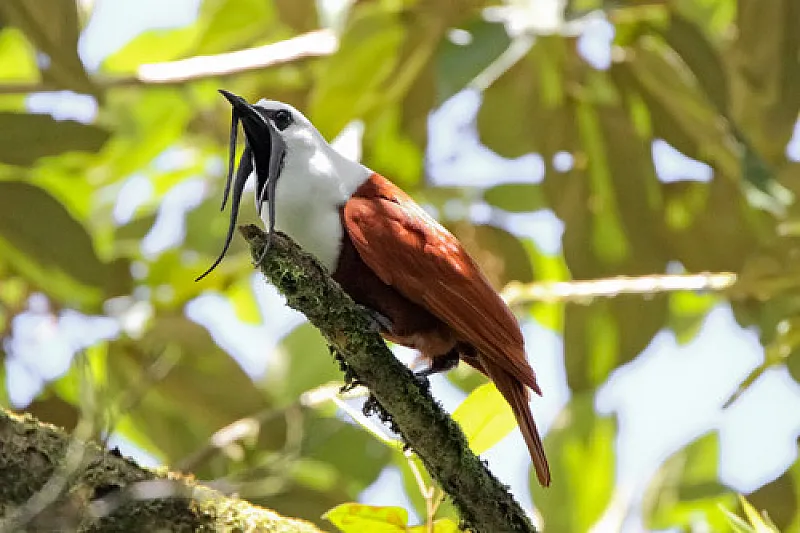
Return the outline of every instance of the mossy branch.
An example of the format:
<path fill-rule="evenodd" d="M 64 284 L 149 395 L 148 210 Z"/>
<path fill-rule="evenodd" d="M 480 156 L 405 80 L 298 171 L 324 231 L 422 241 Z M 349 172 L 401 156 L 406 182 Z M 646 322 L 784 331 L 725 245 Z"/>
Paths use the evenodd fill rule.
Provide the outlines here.
<path fill-rule="evenodd" d="M 472 453 L 460 428 L 431 396 L 426 387 L 392 354 L 364 312 L 339 286 L 313 257 L 303 251 L 285 235 L 277 232 L 273 237 L 271 248 L 260 267 L 265 276 L 286 297 L 289 306 L 301 312 L 320 330 L 336 353 L 348 380 L 355 380 L 368 387 L 376 402 L 382 419 L 390 423 L 419 457 L 429 472 L 450 496 L 460 513 L 465 526 L 477 533 L 536 532 L 520 506 L 480 459 Z M 238 228 L 250 244 L 254 257 L 260 257 L 266 241 L 266 234 L 256 226 L 249 225 Z"/>
<path fill-rule="evenodd" d="M 164 471 L 146 470 L 117 452 L 104 450 L 92 442 L 84 442 L 58 428 L 41 422 L 28 415 L 19 416 L 0 408 L 0 531 L 79 531 L 83 532 L 136 531 L 268 531 L 278 533 L 322 533 L 314 525 L 301 520 L 283 517 L 272 511 L 258 507 L 237 498 L 229 497 L 196 483 L 193 479 Z"/>

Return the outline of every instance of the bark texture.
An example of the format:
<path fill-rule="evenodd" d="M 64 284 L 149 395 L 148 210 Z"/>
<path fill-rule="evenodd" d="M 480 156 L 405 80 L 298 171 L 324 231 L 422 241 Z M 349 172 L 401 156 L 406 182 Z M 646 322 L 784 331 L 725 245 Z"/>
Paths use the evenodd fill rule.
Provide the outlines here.
<path fill-rule="evenodd" d="M 222 531 L 288 533 L 320 533 L 319 529 L 305 521 L 283 517 L 272 511 L 254 506 L 243 500 L 227 496 L 196 483 L 192 478 L 164 471 L 144 469 L 115 451 L 108 451 L 91 442 L 82 442 L 54 426 L 40 422 L 29 415 L 18 415 L 0 409 L 0 532 L 50 531 L 110 532 L 163 531 L 211 532 Z"/>

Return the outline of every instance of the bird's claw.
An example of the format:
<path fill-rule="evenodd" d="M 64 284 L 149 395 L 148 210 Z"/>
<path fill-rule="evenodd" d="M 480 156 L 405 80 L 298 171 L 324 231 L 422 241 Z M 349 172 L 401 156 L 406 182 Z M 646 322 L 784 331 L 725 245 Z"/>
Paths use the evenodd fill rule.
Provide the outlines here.
<path fill-rule="evenodd" d="M 370 323 L 370 327 L 375 333 L 391 332 L 392 328 L 392 323 L 388 318 L 378 312 L 359 304 L 355 305 L 367 316 Z"/>

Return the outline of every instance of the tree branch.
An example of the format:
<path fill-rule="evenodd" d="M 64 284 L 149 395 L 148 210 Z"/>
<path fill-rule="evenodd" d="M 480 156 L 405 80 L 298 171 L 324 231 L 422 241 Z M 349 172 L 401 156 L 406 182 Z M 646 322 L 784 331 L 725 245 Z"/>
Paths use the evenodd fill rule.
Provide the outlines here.
<path fill-rule="evenodd" d="M 180 60 L 145 64 L 139 66 L 134 76 L 92 76 L 92 83 L 98 87 L 105 89 L 114 87 L 159 84 L 179 84 L 191 81 L 237 74 L 276 66 L 307 58 L 328 56 L 336 52 L 339 43 L 337 37 L 331 30 L 323 29 L 309 32 L 281 41 L 261 46 L 212 55 L 196 56 Z M 22 83 L 0 84 L 0 94 L 25 94 L 33 92 L 52 91 L 64 88 L 52 83 L 36 82 L 34 83 Z"/>
<path fill-rule="evenodd" d="M 536 532 L 525 513 L 508 491 L 470 450 L 461 429 L 432 398 L 427 388 L 390 351 L 366 315 L 315 260 L 283 234 L 275 233 L 269 253 L 261 264 L 262 273 L 286 296 L 289 306 L 303 313 L 322 333 L 335 351 L 348 380 L 355 380 L 367 386 L 379 406 L 376 410 L 397 431 L 420 458 L 429 472 L 452 498 L 466 526 L 476 533 Z M 250 245 L 254 257 L 260 257 L 267 237 L 257 226 L 249 225 L 238 228 Z"/>
<path fill-rule="evenodd" d="M 38 421 L 29 415 L 19 416 L 0 409 L 0 531 L 242 531 L 273 531 L 277 533 L 322 533 L 314 525 L 301 520 L 283 517 L 272 511 L 258 507 L 237 498 L 227 497 L 178 474 L 143 469 L 131 460 L 124 458 L 116 451 L 105 451 L 92 442 L 84 442 L 58 428 Z"/>
<path fill-rule="evenodd" d="M 651 295 L 659 293 L 685 291 L 710 291 L 721 292 L 730 289 L 737 282 L 738 276 L 730 272 L 708 272 L 696 274 L 657 274 L 642 276 L 618 276 L 613 278 L 556 282 L 537 282 L 526 284 L 515 282 L 509 283 L 501 292 L 505 301 L 512 306 L 529 304 L 533 302 L 555 303 L 559 302 L 590 303 L 600 297 L 610 298 L 625 294 L 634 294 Z"/>

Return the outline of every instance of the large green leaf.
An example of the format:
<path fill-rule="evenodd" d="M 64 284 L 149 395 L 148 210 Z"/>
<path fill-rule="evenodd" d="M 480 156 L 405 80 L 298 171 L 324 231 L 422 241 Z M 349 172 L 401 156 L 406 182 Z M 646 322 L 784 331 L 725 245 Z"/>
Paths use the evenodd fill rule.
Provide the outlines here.
<path fill-rule="evenodd" d="M 199 55 L 223 52 L 252 45 L 254 40 L 268 38 L 270 31 L 275 29 L 276 9 L 273 2 L 265 2 L 261 0 L 205 0 L 202 5 L 197 24 L 200 28 L 200 32 L 194 52 Z"/>
<path fill-rule="evenodd" d="M 789 469 L 776 479 L 766 484 L 747 496 L 747 500 L 757 509 L 767 513 L 772 522 L 778 527 L 778 531 L 793 532 L 800 531 L 800 459 L 797 459 Z"/>
<path fill-rule="evenodd" d="M 345 503 L 337 506 L 326 513 L 324 517 L 339 528 L 342 533 L 365 533 L 369 532 L 382 533 L 402 533 L 407 531 L 408 513 L 403 507 L 380 507 L 354 503 Z"/>
<path fill-rule="evenodd" d="M 616 436 L 616 423 L 611 417 L 598 417 L 594 410 L 594 395 L 589 392 L 574 396 L 564 409 L 547 435 L 544 442 L 549 458 L 553 481 L 549 488 L 541 488 L 534 473 L 530 474 L 530 484 L 533 501 L 544 519 L 546 531 L 589 531 L 602 514 L 610 500 L 614 486 L 615 468 L 614 443 Z"/>
<path fill-rule="evenodd" d="M 337 52 L 322 64 L 309 103 L 309 117 L 326 138 L 333 138 L 352 118 L 362 118 L 364 114 L 373 111 L 385 102 L 385 92 L 392 83 L 392 76 L 399 62 L 401 47 L 407 31 L 398 12 L 378 4 L 369 3 L 358 6 L 350 19 Z"/>
<path fill-rule="evenodd" d="M 462 243 L 466 249 L 479 265 L 489 281 L 497 290 L 501 290 L 510 281 L 528 282 L 533 280 L 533 273 L 527 252 L 518 238 L 501 228 L 491 225 L 474 225 L 464 222 L 449 224 L 448 228 Z"/>
<path fill-rule="evenodd" d="M 528 212 L 546 208 L 548 207 L 542 192 L 541 187 L 537 184 L 515 184 L 504 184 L 495 186 L 485 191 L 484 196 L 485 201 L 491 205 L 510 212 Z"/>
<path fill-rule="evenodd" d="M 22 0 L 4 0 L 0 5 L 0 22 L 15 26 L 22 30 L 41 53 L 45 54 L 48 60 L 42 70 L 44 81 L 49 82 L 60 88 L 86 93 L 95 93 L 96 89 L 88 76 L 78 55 L 78 42 L 80 31 L 77 4 L 74 0 L 38 0 L 34 2 Z"/>
<path fill-rule="evenodd" d="M 109 388 L 118 392 L 128 410 L 120 413 L 118 430 L 137 444 L 172 464 L 205 446 L 212 434 L 239 419 L 257 414 L 269 405 L 264 396 L 236 362 L 231 357 L 220 350 L 205 330 L 182 315 L 165 313 L 154 316 L 153 326 L 140 341 L 120 340 L 112 343 L 108 361 Z M 261 427 L 262 445 L 270 449 L 281 447 L 283 430 L 273 431 Z M 280 418 L 274 423 L 282 425 L 284 419 Z"/>
<path fill-rule="evenodd" d="M 437 74 L 436 103 L 440 104 L 470 84 L 474 79 L 478 75 L 504 52 L 511 42 L 503 24 L 495 23 L 476 18 L 467 24 L 455 35 L 456 39 L 465 39 L 461 42 L 457 42 L 452 39 L 442 40 L 437 53 Z"/>
<path fill-rule="evenodd" d="M 768 162 L 777 163 L 784 160 L 784 149 L 792 134 L 800 107 L 800 69 L 797 58 L 800 53 L 800 35 L 797 31 L 797 25 L 800 20 L 800 4 L 793 0 L 775 0 L 766 4 L 758 0 L 740 0 L 737 4 L 737 36 L 729 50 L 728 59 L 733 68 L 731 89 L 732 111 L 740 129 Z"/>
<path fill-rule="evenodd" d="M 50 296 L 68 305 L 72 305 L 87 310 L 98 309 L 101 302 L 110 297 L 126 293 L 131 289 L 131 280 L 127 264 L 121 261 L 107 263 L 98 258 L 91 239 L 85 228 L 68 213 L 61 204 L 40 188 L 23 182 L 0 181 L 0 249 L 4 258 L 12 264 L 19 273 Z"/>
<path fill-rule="evenodd" d="M 608 96 L 609 102 L 595 105 L 583 101 L 576 106 L 581 151 L 578 156 L 587 162 L 564 174 L 548 173 L 541 188 L 565 227 L 562 239 L 565 259 L 571 275 L 578 279 L 594 279 L 626 274 L 650 274 L 663 272 L 669 258 L 670 249 L 663 245 L 662 199 L 648 148 L 625 111 Z M 609 301 L 597 300 L 589 306 L 574 304 L 567 305 L 564 320 L 565 359 L 570 387 L 577 391 L 590 389 L 603 383 L 612 370 L 636 357 L 650 342 L 654 334 L 663 327 L 666 317 L 666 298 L 656 297 L 643 302 L 639 296 L 622 296 Z"/>
<path fill-rule="evenodd" d="M 740 164 L 735 138 L 726 121 L 722 120 L 716 107 L 712 102 L 711 97 L 679 56 L 659 38 L 649 35 L 638 40 L 622 62 L 615 63 L 611 71 L 617 84 L 625 90 L 636 89 L 647 109 L 652 125 L 654 136 L 662 138 L 688 156 L 708 163 L 730 178 L 740 177 Z"/>
<path fill-rule="evenodd" d="M 196 41 L 198 33 L 198 27 L 194 25 L 189 27 L 166 30 L 156 29 L 143 32 L 138 35 L 123 47 L 103 60 L 102 68 L 105 72 L 114 73 L 133 73 L 141 64 L 175 60 L 187 54 Z"/>
<path fill-rule="evenodd" d="M 699 26 L 677 12 L 672 12 L 668 26 L 661 30 L 664 39 L 681 58 L 686 65 L 690 68 L 700 86 L 721 115 L 727 116 L 729 109 L 729 85 L 722 59 L 717 51 Z"/>
<path fill-rule="evenodd" d="M 278 402 L 295 402 L 302 393 L 331 381 L 341 381 L 344 376 L 329 351 L 326 342 L 317 329 L 306 322 L 293 330 L 281 343 L 276 353 L 273 354 L 273 362 L 261 386 Z"/>
<path fill-rule="evenodd" d="M 183 91 L 169 87 L 156 87 L 143 91 L 126 89 L 110 92 L 104 110 L 107 121 L 116 124 L 115 134 L 102 152 L 96 175 L 106 183 L 119 181 L 135 173 L 150 170 L 148 166 L 155 158 L 187 135 L 187 127 L 191 119 L 198 114 L 198 109 L 194 108 Z"/>
<path fill-rule="evenodd" d="M 719 445 L 717 433 L 708 433 L 688 446 L 673 454 L 661 467 L 651 481 L 644 497 L 643 508 L 643 516 L 646 526 L 653 529 L 686 528 L 705 522 L 711 531 L 726 531 L 727 520 L 721 506 L 731 509 L 736 508 L 736 496 L 718 482 Z"/>
<path fill-rule="evenodd" d="M 303 457 L 314 461 L 333 471 L 328 477 L 328 485 L 316 487 L 320 489 L 343 491 L 350 498 L 356 498 L 365 489 L 374 482 L 391 458 L 391 450 L 360 427 L 348 423 L 336 418 L 327 418 L 312 416 L 307 419 L 303 447 Z M 352 451 L 358 449 L 358 454 Z M 296 477 L 297 482 L 302 481 Z"/>
<path fill-rule="evenodd" d="M 582 69 L 580 60 L 567 39 L 556 36 L 539 36 L 529 53 L 500 76 L 483 94 L 483 101 L 478 114 L 478 127 L 481 141 L 500 155 L 506 157 L 516 157 L 533 152 L 540 153 L 548 163 L 556 152 L 563 150 L 571 151 L 576 137 L 574 111 L 567 87 L 575 83 Z"/>
<path fill-rule="evenodd" d="M 275 0 L 274 4 L 277 10 L 280 20 L 298 32 L 305 32 L 313 30 L 319 27 L 319 23 L 317 9 L 317 3 L 313 0 Z"/>
<path fill-rule="evenodd" d="M 459 424 L 467 439 L 471 449 L 476 454 L 481 454 L 490 449 L 507 435 L 516 427 L 517 423 L 511 408 L 497 389 L 494 384 L 488 383 L 475 388 L 453 413 L 453 419 Z"/>
<path fill-rule="evenodd" d="M 0 29 L 0 79 L 21 82 L 30 82 L 37 81 L 39 77 L 39 71 L 36 63 L 35 50 L 25 38 L 23 33 L 16 28 L 8 27 Z"/>
<path fill-rule="evenodd" d="M 20 166 L 31 166 L 41 157 L 57 155 L 68 151 L 98 151 L 109 137 L 108 131 L 99 127 L 68 120 L 58 121 L 48 115 L 0 112 L 0 162 Z"/>

